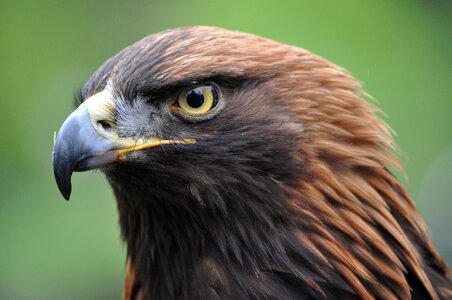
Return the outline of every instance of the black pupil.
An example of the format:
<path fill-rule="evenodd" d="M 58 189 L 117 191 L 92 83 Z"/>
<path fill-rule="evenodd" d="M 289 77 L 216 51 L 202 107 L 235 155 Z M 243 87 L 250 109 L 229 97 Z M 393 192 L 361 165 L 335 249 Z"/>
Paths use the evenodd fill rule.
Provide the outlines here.
<path fill-rule="evenodd" d="M 196 109 L 196 108 L 200 108 L 204 103 L 205 99 L 204 98 L 203 88 L 195 88 L 187 93 L 186 97 L 186 101 L 189 106 Z"/>

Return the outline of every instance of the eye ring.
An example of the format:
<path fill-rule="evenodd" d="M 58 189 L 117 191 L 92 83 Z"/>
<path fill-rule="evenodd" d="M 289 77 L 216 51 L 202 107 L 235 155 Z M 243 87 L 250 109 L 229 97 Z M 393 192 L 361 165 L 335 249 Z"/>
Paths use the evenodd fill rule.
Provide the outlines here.
<path fill-rule="evenodd" d="M 169 102 L 169 106 L 173 112 L 187 120 L 192 121 L 201 121 L 209 119 L 216 115 L 223 105 L 222 95 L 218 87 L 214 84 L 208 83 L 210 84 L 197 85 L 184 88 L 173 98 Z"/>

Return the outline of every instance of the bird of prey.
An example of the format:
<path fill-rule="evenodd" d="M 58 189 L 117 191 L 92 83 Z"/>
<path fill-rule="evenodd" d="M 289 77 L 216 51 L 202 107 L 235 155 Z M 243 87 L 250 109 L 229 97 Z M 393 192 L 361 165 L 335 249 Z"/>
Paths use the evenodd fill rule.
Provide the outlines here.
<path fill-rule="evenodd" d="M 431 242 L 427 227 L 406 190 L 390 170 L 400 168 L 390 129 L 376 116 L 378 112 L 352 76 L 338 66 L 308 51 L 249 34 L 210 27 L 190 27 L 169 30 L 149 36 L 126 48 L 99 68 L 81 89 L 79 106 L 64 122 L 56 138 L 53 156 L 54 172 L 61 194 L 69 200 L 71 173 L 99 168 L 106 175 L 117 200 L 122 235 L 127 247 L 126 282 L 123 299 L 452 299 L 452 287 L 449 269 Z"/>

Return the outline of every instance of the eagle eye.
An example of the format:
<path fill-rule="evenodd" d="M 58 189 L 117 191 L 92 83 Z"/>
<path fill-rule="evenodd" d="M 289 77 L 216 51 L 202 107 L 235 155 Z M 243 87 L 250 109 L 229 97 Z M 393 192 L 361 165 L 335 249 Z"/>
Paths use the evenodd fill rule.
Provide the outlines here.
<path fill-rule="evenodd" d="M 187 116 L 189 118 L 196 118 L 206 116 L 210 115 L 209 112 L 216 108 L 219 101 L 219 94 L 218 90 L 216 86 L 212 84 L 205 85 L 201 85 L 193 87 L 193 86 L 183 89 L 180 94 L 169 103 L 172 109 L 183 116 Z"/>

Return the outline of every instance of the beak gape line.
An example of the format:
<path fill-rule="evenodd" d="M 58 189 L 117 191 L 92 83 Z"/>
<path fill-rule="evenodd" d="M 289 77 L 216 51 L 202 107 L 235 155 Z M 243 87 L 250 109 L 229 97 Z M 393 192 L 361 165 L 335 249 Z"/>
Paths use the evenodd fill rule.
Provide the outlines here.
<path fill-rule="evenodd" d="M 125 155 L 130 152 L 152 148 L 160 145 L 177 144 L 181 143 L 188 144 L 196 143 L 194 139 L 170 140 L 163 140 L 158 137 L 153 137 L 147 140 L 138 140 L 130 138 L 123 138 L 119 137 L 118 132 L 113 114 L 115 110 L 115 103 L 110 92 L 106 90 L 94 95 L 86 100 L 73 112 L 69 116 L 64 122 L 54 140 L 53 165 L 55 178 L 60 191 L 65 199 L 68 201 L 71 193 L 71 176 L 74 171 L 85 171 L 95 169 L 121 161 L 126 160 Z M 107 127 L 101 125 L 106 123 L 110 126 Z"/>

